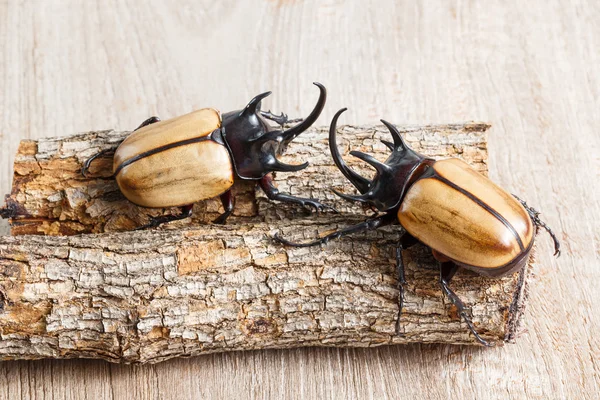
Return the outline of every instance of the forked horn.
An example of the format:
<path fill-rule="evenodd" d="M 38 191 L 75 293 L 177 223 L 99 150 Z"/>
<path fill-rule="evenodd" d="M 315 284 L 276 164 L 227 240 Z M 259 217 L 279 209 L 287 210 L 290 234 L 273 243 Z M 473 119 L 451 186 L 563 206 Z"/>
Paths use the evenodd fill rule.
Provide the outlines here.
<path fill-rule="evenodd" d="M 393 138 L 394 142 L 394 147 L 396 148 L 400 148 L 406 150 L 407 146 L 403 139 L 401 135 L 395 126 L 388 122 L 382 119 L 380 121 L 387 127 L 391 134 Z"/>

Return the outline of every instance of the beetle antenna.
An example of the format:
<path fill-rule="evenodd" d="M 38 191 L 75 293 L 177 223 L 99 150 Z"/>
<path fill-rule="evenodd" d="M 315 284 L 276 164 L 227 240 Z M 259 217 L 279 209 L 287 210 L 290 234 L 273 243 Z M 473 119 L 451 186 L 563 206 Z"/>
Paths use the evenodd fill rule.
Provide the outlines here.
<path fill-rule="evenodd" d="M 350 201 L 363 202 L 369 202 L 370 200 L 370 196 L 366 194 L 361 195 L 357 196 L 348 195 L 337 191 L 338 190 L 332 189 L 333 192 L 340 197 L 344 199 Z"/>
<path fill-rule="evenodd" d="M 256 114 L 260 109 L 262 99 L 266 98 L 267 97 L 272 93 L 271 91 L 267 91 L 256 96 L 248 103 L 242 112 L 242 114 L 246 114 L 247 113 L 252 114 Z"/>
<path fill-rule="evenodd" d="M 383 173 L 383 172 L 391 170 L 391 168 L 387 165 L 381 162 L 372 156 L 368 154 L 362 152 L 356 151 L 351 151 L 350 153 L 351 155 L 360 159 L 366 162 L 372 166 L 376 169 L 379 174 Z"/>
<path fill-rule="evenodd" d="M 395 126 L 388 122 L 382 119 L 380 121 L 387 127 L 393 137 L 394 143 L 395 148 L 400 148 L 405 150 L 408 148 L 401 135 Z"/>
<path fill-rule="evenodd" d="M 270 164 L 272 171 L 291 172 L 299 171 L 308 167 L 309 163 L 310 162 L 306 162 L 304 163 L 299 165 L 295 165 L 283 163 L 276 159 L 275 161 Z"/>
<path fill-rule="evenodd" d="M 533 222 L 536 227 L 536 233 L 537 231 L 537 227 L 541 227 L 546 230 L 553 240 L 555 252 L 553 256 L 560 257 L 561 251 L 560 246 L 560 242 L 557 237 L 549 226 L 545 222 L 541 220 L 539 216 L 541 213 L 534 208 L 530 206 L 523 200 L 514 194 L 512 194 L 522 205 L 528 213 Z"/>
<path fill-rule="evenodd" d="M 314 108 L 307 118 L 298 124 L 291 128 L 281 133 L 282 143 L 285 145 L 292 141 L 296 137 L 307 129 L 317 120 L 323 109 L 326 101 L 326 89 L 322 84 L 317 82 L 312 83 L 319 88 L 320 92 L 319 98 Z"/>
<path fill-rule="evenodd" d="M 366 193 L 369 189 L 371 181 L 363 177 L 351 169 L 347 166 L 338 150 L 336 138 L 336 126 L 340 115 L 347 110 L 347 108 L 343 108 L 336 113 L 331 122 L 329 134 L 329 145 L 333 160 L 338 168 L 349 181 L 362 193 Z"/>

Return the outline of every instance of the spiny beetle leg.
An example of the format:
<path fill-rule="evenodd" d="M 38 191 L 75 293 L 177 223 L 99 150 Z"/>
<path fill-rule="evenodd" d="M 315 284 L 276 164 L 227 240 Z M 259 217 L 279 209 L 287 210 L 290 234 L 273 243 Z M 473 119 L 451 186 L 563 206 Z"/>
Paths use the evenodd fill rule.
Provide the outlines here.
<path fill-rule="evenodd" d="M 269 111 L 260 111 L 261 116 L 269 120 L 273 121 L 282 127 L 289 121 L 288 115 L 282 112 L 280 115 L 273 114 L 270 109 Z"/>
<path fill-rule="evenodd" d="M 395 214 L 392 212 L 373 218 L 367 220 L 358 224 L 347 227 L 334 232 L 314 241 L 305 243 L 297 243 L 289 241 L 281 237 L 277 234 L 273 235 L 273 239 L 285 245 L 293 247 L 309 247 L 321 244 L 325 244 L 332 240 L 355 233 L 377 229 L 384 226 L 389 225 L 397 221 Z"/>
<path fill-rule="evenodd" d="M 405 274 L 405 268 L 403 258 L 402 251 L 412 246 L 419 241 L 411 235 L 405 232 L 400 239 L 399 243 L 396 249 L 396 266 L 398 278 L 398 286 L 399 292 L 398 307 L 399 307 L 397 320 L 396 323 L 396 335 L 401 335 L 400 329 L 401 315 L 404 303 L 404 297 L 406 281 Z"/>
<path fill-rule="evenodd" d="M 554 256 L 559 257 L 561 253 L 560 247 L 560 243 L 558 239 L 552 230 L 545 222 L 541 220 L 539 216 L 540 212 L 528 205 L 525 201 L 521 199 L 517 196 L 513 194 L 513 195 L 522 205 L 528 213 L 533 222 L 537 227 L 541 227 L 546 230 L 551 237 L 553 241 L 555 251 Z"/>
<path fill-rule="evenodd" d="M 158 227 L 158 226 L 172 221 L 181 220 L 189 217 L 192 215 L 192 211 L 193 205 L 187 205 L 182 207 L 181 208 L 181 213 L 177 215 L 165 215 L 157 217 L 150 217 L 150 221 L 149 223 L 139 227 L 135 230 L 142 230 L 150 228 Z"/>
<path fill-rule="evenodd" d="M 456 308 L 457 308 L 459 316 L 465 321 L 473 335 L 474 335 L 478 342 L 487 347 L 492 347 L 495 345 L 489 342 L 488 342 L 479 335 L 474 326 L 470 316 L 470 312 L 454 291 L 449 288 L 449 283 L 459 267 L 455 264 L 451 262 L 440 262 L 440 284 L 443 291 Z"/>
<path fill-rule="evenodd" d="M 224 209 L 224 213 L 214 220 L 213 223 L 218 224 L 224 224 L 229 216 L 232 214 L 234 207 L 234 198 L 230 189 L 220 196 L 221 201 Z"/>
<path fill-rule="evenodd" d="M 301 206 L 308 209 L 312 208 L 316 212 L 323 211 L 327 209 L 337 212 L 335 208 L 321 203 L 316 199 L 296 197 L 291 195 L 280 193 L 278 189 L 273 184 L 273 180 L 271 174 L 268 174 L 259 180 L 259 184 L 262 189 L 270 200 L 275 200 L 302 205 Z"/>
<path fill-rule="evenodd" d="M 260 111 L 261 116 L 272 121 L 273 121 L 283 128 L 285 124 L 290 124 L 300 122 L 304 120 L 302 118 L 290 119 L 289 118 L 287 114 L 283 113 L 283 112 L 279 115 L 273 114 L 270 110 L 266 112 L 264 111 Z"/>

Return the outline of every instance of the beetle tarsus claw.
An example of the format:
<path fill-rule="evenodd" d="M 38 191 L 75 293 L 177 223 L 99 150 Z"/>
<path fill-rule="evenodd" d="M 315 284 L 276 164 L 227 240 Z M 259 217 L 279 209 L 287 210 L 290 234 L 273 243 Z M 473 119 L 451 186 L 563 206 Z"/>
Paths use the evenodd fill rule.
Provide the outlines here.
<path fill-rule="evenodd" d="M 493 347 L 496 345 L 494 344 L 489 342 L 482 338 L 476 330 L 472 321 L 466 310 L 465 310 L 459 314 L 465 322 L 469 328 L 469 329 L 479 343 L 487 347 Z"/>
<path fill-rule="evenodd" d="M 328 205 L 327 205 L 315 200 L 309 199 L 306 200 L 304 200 L 300 203 L 304 208 L 312 213 L 314 211 L 317 215 L 321 212 L 323 212 L 327 210 L 330 210 L 336 213 L 340 212 L 333 207 Z"/>
<path fill-rule="evenodd" d="M 230 215 L 232 213 L 229 213 L 225 212 L 211 222 L 214 224 L 223 225 L 225 224 L 227 219 Z"/>

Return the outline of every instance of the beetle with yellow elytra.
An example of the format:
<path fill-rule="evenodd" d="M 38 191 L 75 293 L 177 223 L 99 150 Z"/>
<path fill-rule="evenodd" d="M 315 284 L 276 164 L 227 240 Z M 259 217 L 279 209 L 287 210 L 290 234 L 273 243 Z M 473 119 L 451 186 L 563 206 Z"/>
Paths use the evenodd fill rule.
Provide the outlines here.
<path fill-rule="evenodd" d="M 366 203 L 384 214 L 372 217 L 362 223 L 342 229 L 308 243 L 295 243 L 275 235 L 275 239 L 289 246 L 302 247 L 315 246 L 349 234 L 374 229 L 397 223 L 405 230 L 396 249 L 396 261 L 400 290 L 399 313 L 402 309 L 405 280 L 402 250 L 420 242 L 430 247 L 434 256 L 440 265 L 439 281 L 443 292 L 457 308 L 459 314 L 475 337 L 482 345 L 490 345 L 475 329 L 466 306 L 448 285 L 458 268 L 465 268 L 487 277 L 498 278 L 519 270 L 526 265 L 533 246 L 535 235 L 539 227 L 544 228 L 553 238 L 556 256 L 560 255 L 560 243 L 552 231 L 539 217 L 539 213 L 515 196 L 511 195 L 459 159 L 453 158 L 437 161 L 426 157 L 409 148 L 396 128 L 387 121 L 382 120 L 392 135 L 394 142 L 382 141 L 393 152 L 384 163 L 367 154 L 353 150 L 350 154 L 370 164 L 377 172 L 371 181 L 347 167 L 338 150 L 336 139 L 336 127 L 339 116 L 347 109 L 341 109 L 334 117 L 330 125 L 329 138 L 330 151 L 337 167 L 362 195 L 352 196 L 333 191 L 344 199 Z"/>
<path fill-rule="evenodd" d="M 113 174 L 121 191 L 128 200 L 140 206 L 151 208 L 182 207 L 179 215 L 166 215 L 152 218 L 150 223 L 139 228 L 155 227 L 164 223 L 189 217 L 192 212 L 192 204 L 198 201 L 219 196 L 225 211 L 213 222 L 224 223 L 234 209 L 234 202 L 230 189 L 236 179 L 257 181 L 269 199 L 295 203 L 318 211 L 329 207 L 314 199 L 297 197 L 279 192 L 273 184 L 272 171 L 298 171 L 307 167 L 309 162 L 299 165 L 284 164 L 277 159 L 292 140 L 311 126 L 320 115 L 326 100 L 326 89 L 322 84 L 315 82 L 320 92 L 316 106 L 307 118 L 285 131 L 282 126 L 289 121 L 286 114 L 276 115 L 261 110 L 261 101 L 272 92 L 266 92 L 258 95 L 251 100 L 244 109 L 221 114 L 215 109 L 207 108 L 165 121 L 153 116 L 146 120 L 117 147 L 113 157 Z M 85 162 L 81 172 L 85 175 L 94 159 L 112 152 L 108 150 L 95 155 Z M 266 120 L 275 121 L 282 129 L 271 126 Z"/>

